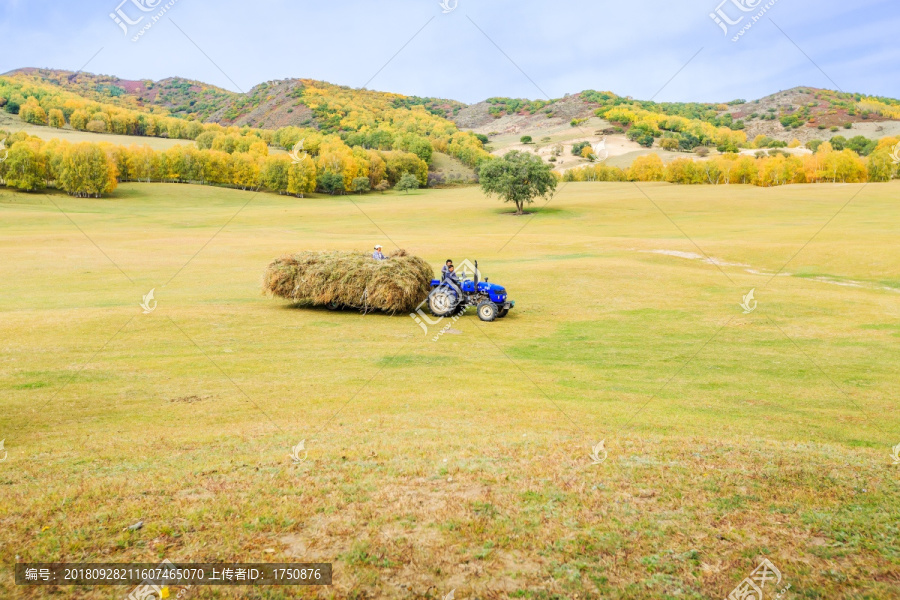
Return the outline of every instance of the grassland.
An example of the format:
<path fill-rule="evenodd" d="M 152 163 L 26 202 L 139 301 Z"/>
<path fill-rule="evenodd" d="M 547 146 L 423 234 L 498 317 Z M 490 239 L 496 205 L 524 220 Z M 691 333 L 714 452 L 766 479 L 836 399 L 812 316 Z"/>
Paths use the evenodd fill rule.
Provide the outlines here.
<path fill-rule="evenodd" d="M 74 143 L 87 142 L 97 143 L 104 142 L 125 146 L 135 145 L 142 146 L 148 146 L 155 150 L 164 151 L 174 146 L 195 143 L 191 140 L 173 139 L 143 136 L 120 135 L 109 133 L 95 133 L 73 129 L 68 126 L 62 129 L 26 123 L 16 116 L 0 111 L 0 129 L 13 133 L 22 131 L 46 141 L 54 139 L 60 139 Z"/>
<path fill-rule="evenodd" d="M 122 598 L 126 588 L 26 588 L 13 585 L 11 563 L 28 561 L 328 561 L 336 564 L 333 588 L 193 588 L 188 598 L 442 598 L 455 589 L 455 598 L 723 598 L 767 556 L 782 571 L 789 598 L 900 598 L 898 475 L 890 450 L 900 439 L 897 405 L 900 357 L 900 256 L 897 251 L 899 182 L 884 184 L 772 188 L 568 183 L 534 216 L 517 217 L 473 188 L 301 199 L 207 187 L 125 183 L 107 200 L 5 193 L 0 198 L 0 407 L 0 436 L 9 455 L 0 465 L 0 598 Z M 271 258 L 300 249 L 367 249 L 377 243 L 405 248 L 439 266 L 447 257 L 478 259 L 485 274 L 507 288 L 517 307 L 504 319 L 484 324 L 469 312 L 435 342 L 408 317 L 296 308 L 260 295 L 261 274 Z M 137 305 L 152 287 L 159 305 L 148 315 Z M 758 309 L 746 315 L 738 304 L 753 287 Z M 296 465 L 288 453 L 303 439 L 310 454 Z M 604 439 L 607 457 L 592 465 L 590 448 Z"/>

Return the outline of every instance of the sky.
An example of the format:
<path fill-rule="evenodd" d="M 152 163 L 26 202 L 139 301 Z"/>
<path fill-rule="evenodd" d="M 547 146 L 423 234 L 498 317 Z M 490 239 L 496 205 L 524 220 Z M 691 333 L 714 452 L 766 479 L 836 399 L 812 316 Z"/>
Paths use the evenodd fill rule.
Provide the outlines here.
<path fill-rule="evenodd" d="M 22 67 L 45 67 L 114 75 L 124 79 L 159 79 L 176 76 L 199 80 L 234 91 L 247 91 L 263 81 L 288 78 L 312 78 L 342 85 L 474 103 L 493 96 L 539 99 L 557 98 L 586 89 L 605 90 L 640 99 L 718 102 L 759 97 L 801 85 L 900 98 L 900 2 L 893 0 L 683 0 L 677 2 L 580 0 L 445 0 L 347 1 L 269 0 L 0 0 L 0 73 Z M 150 22 L 152 26 L 133 42 L 138 32 Z M 750 23 L 736 42 L 732 39 Z"/>

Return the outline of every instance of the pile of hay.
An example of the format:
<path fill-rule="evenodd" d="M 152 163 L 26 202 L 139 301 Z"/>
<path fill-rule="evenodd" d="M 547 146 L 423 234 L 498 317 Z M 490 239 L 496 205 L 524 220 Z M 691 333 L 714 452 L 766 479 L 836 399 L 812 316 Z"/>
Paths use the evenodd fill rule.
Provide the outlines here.
<path fill-rule="evenodd" d="M 410 255 L 404 250 L 397 250 L 385 260 L 376 260 L 366 253 L 342 251 L 319 252 L 307 251 L 283 257 L 272 262 L 266 270 L 263 283 L 263 292 L 299 303 L 323 306 L 336 305 L 380 310 L 388 312 L 412 312 L 429 294 L 433 271 L 431 266 L 421 258 Z"/>

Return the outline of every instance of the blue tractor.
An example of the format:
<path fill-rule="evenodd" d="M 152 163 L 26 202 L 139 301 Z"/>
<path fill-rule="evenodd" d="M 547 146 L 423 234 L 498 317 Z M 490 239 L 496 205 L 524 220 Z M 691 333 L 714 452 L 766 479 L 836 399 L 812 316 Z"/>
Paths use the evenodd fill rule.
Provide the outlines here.
<path fill-rule="evenodd" d="M 480 276 L 477 260 L 474 264 L 474 273 L 470 275 L 463 267 L 456 279 L 446 278 L 442 281 L 433 278 L 431 285 L 432 290 L 428 297 L 429 309 L 434 316 L 441 317 L 460 315 L 470 306 L 475 306 L 479 318 L 483 321 L 489 322 L 507 315 L 510 309 L 515 305 L 514 301 L 508 299 L 505 288 L 489 282 L 486 276 L 483 281 L 479 281 Z"/>

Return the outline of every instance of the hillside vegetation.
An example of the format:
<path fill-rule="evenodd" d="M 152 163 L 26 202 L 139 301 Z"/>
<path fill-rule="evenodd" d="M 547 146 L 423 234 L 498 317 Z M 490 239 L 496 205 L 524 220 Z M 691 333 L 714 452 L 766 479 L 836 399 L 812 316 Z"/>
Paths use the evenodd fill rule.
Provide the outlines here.
<path fill-rule="evenodd" d="M 157 83 L 125 81 L 91 74 L 28 69 L 14 72 L 0 79 L 0 106 L 28 123 L 103 133 L 195 139 L 202 134 L 255 136 L 267 143 L 289 148 L 302 138 L 292 134 L 298 127 L 338 136 L 350 147 L 360 146 L 369 149 L 414 151 L 428 163 L 431 151 L 439 151 L 450 155 L 473 167 L 488 156 L 476 135 L 462 131 L 444 116 L 459 107 L 459 103 L 347 88 L 313 80 L 287 80 L 260 84 L 247 94 L 237 94 L 188 80 L 172 79 Z M 278 135 L 285 128 L 293 128 L 290 133 Z"/>
<path fill-rule="evenodd" d="M 513 149 L 535 153 L 567 181 L 666 181 L 685 184 L 749 183 L 764 186 L 795 183 L 885 181 L 900 176 L 900 100 L 798 87 L 751 103 L 739 99 L 726 104 L 649 102 L 592 90 L 555 100 L 524 100 L 496 97 L 472 106 L 449 100 L 403 96 L 304 79 L 265 82 L 244 95 L 190 80 L 130 81 L 107 76 L 23 68 L 0 78 L 0 107 L 28 131 L 18 131 L 14 121 L 4 140 L 10 159 L 0 166 L 0 181 L 24 192 L 56 187 L 75 195 L 107 195 L 122 181 L 199 183 L 298 195 L 317 191 L 334 194 L 388 189 L 408 174 L 422 187 L 471 182 L 482 164 Z M 186 141 L 185 146 L 123 147 L 136 138 Z M 94 134 L 101 143 L 88 148 L 63 132 Z M 849 130 L 866 125 L 876 129 L 851 136 Z M 35 127 L 60 133 L 34 137 Z M 602 139 L 608 156 L 595 156 Z"/>

